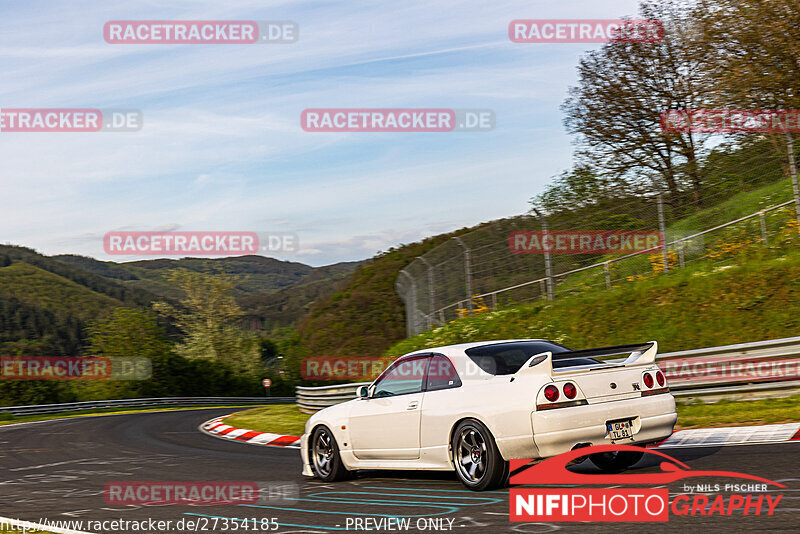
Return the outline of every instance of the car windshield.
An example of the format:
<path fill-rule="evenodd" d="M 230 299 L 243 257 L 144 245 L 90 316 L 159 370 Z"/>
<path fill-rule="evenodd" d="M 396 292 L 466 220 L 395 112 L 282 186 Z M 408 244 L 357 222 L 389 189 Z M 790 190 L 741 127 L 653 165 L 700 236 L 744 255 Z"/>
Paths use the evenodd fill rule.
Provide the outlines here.
<path fill-rule="evenodd" d="M 583 358 L 560 360 L 554 355 L 571 350 L 559 344 L 547 341 L 517 341 L 515 342 L 499 343 L 471 348 L 465 351 L 469 358 L 484 371 L 493 375 L 508 375 L 516 373 L 526 361 L 536 354 L 548 351 L 554 353 L 553 368 L 559 368 L 602 363 L 597 360 L 590 358 Z"/>

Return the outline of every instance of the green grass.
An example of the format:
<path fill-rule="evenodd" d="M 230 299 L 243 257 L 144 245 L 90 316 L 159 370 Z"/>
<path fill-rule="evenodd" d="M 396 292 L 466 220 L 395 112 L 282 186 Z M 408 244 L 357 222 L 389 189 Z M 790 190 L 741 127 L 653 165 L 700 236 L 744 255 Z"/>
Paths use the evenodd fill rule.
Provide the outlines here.
<path fill-rule="evenodd" d="M 64 412 L 52 414 L 48 414 L 24 416 L 15 416 L 3 411 L 4 407 L 0 406 L 0 426 L 12 424 L 61 419 L 82 417 L 96 415 L 110 415 L 172 411 L 183 410 L 198 410 L 214 408 L 230 408 L 232 409 L 244 407 L 241 405 L 233 405 L 229 406 L 219 405 L 213 406 L 179 407 L 169 407 L 142 409 L 142 408 L 118 409 L 112 408 L 74 412 Z"/>
<path fill-rule="evenodd" d="M 789 179 L 737 194 L 725 201 L 667 225 L 667 236 L 669 241 L 696 233 L 757 212 L 762 209 L 791 200 L 793 193 Z M 737 235 L 737 231 L 746 231 L 755 242 L 760 239 L 759 218 L 754 218 L 706 235 L 698 239 L 698 244 L 702 243 L 705 250 L 695 250 L 694 245 L 687 242 L 685 251 L 687 263 L 694 261 L 717 243 L 740 239 Z M 653 273 L 652 258 L 660 261 L 661 251 L 637 255 L 610 265 L 612 279 L 631 275 L 648 274 Z M 562 293 L 585 289 L 592 286 L 605 286 L 605 274 L 603 269 L 597 268 L 572 274 L 559 281 L 556 291 Z M 766 214 L 768 231 L 771 236 L 794 215 L 791 206 L 782 210 L 774 210 Z M 591 263 L 596 264 L 615 259 L 619 255 L 603 255 L 595 258 Z"/>
<path fill-rule="evenodd" d="M 387 355 L 398 355 L 420 349 L 465 342 L 520 338 L 541 338 L 553 340 L 575 349 L 657 340 L 660 352 L 665 352 L 795 336 L 800 329 L 800 251 L 794 250 L 778 257 L 754 256 L 732 258 L 724 265 L 699 262 L 657 277 L 623 284 L 607 290 L 577 292 L 549 302 L 522 304 L 457 320 L 397 343 L 387 351 Z"/>
<path fill-rule="evenodd" d="M 746 401 L 734 401 L 722 400 L 713 404 L 694 404 L 678 405 L 678 425 L 675 429 L 716 427 L 727 426 L 750 426 L 800 421 L 800 394 L 792 397 Z"/>
<path fill-rule="evenodd" d="M 288 435 L 299 436 L 303 434 L 305 422 L 311 416 L 302 412 L 294 405 L 271 405 L 264 407 L 243 411 L 225 419 L 225 423 L 235 427 L 258 431 Z"/>
<path fill-rule="evenodd" d="M 669 234 L 683 235 L 695 233 L 756 212 L 761 209 L 782 203 L 791 200 L 793 193 L 790 179 L 784 179 L 757 189 L 736 194 L 726 201 L 670 224 L 667 229 Z"/>

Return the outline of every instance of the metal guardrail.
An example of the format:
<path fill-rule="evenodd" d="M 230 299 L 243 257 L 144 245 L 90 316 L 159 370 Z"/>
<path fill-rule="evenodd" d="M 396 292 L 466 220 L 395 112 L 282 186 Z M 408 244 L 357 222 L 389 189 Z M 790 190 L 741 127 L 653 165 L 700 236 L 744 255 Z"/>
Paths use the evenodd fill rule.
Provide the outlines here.
<path fill-rule="evenodd" d="M 149 398 L 91 401 L 70 403 L 18 406 L 0 406 L 0 414 L 7 413 L 17 416 L 47 414 L 116 408 L 180 406 L 202 406 L 225 405 L 292 403 L 296 400 L 292 397 L 167 397 L 165 398 Z"/>
<path fill-rule="evenodd" d="M 723 398 L 752 399 L 787 395 L 800 391 L 800 337 L 779 339 L 657 354 L 657 362 L 664 371 L 674 396 L 683 399 L 717 400 Z M 297 387 L 297 405 L 304 413 L 313 413 L 322 409 L 354 398 L 357 387 L 371 382 L 357 383 L 318 387 Z"/>
<path fill-rule="evenodd" d="M 369 382 L 356 383 L 316 387 L 305 387 L 297 386 L 296 391 L 297 405 L 300 410 L 305 413 L 313 413 L 322 409 L 355 398 L 356 389 L 363 385 L 369 385 Z"/>

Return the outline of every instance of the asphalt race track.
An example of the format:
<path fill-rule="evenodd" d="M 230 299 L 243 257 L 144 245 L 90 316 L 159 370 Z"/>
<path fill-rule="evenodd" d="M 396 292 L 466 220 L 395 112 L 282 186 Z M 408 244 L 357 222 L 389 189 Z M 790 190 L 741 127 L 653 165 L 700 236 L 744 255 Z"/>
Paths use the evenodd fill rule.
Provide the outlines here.
<path fill-rule="evenodd" d="M 452 474 L 362 473 L 357 479 L 332 485 L 301 477 L 299 451 L 226 441 L 200 433 L 197 426 L 208 419 L 230 413 L 230 408 L 93 417 L 0 427 L 0 516 L 30 521 L 105 520 L 172 520 L 208 518 L 205 528 L 176 530 L 172 532 L 263 532 L 259 530 L 236 528 L 240 523 L 225 524 L 226 518 L 276 519 L 281 533 L 325 533 L 343 530 L 356 519 L 409 518 L 412 532 L 419 523 L 428 532 L 454 531 L 459 532 L 628 532 L 651 531 L 678 532 L 797 532 L 800 528 L 800 442 L 766 445 L 664 450 L 695 469 L 740 471 L 787 484 L 788 490 L 769 490 L 783 495 L 774 516 L 671 516 L 669 523 L 646 524 L 620 523 L 509 523 L 508 518 L 508 490 L 483 493 L 467 492 Z M 251 481 L 280 482 L 299 485 L 299 498 L 286 502 L 249 505 L 184 506 L 109 506 L 102 499 L 105 484 L 121 481 Z M 681 493 L 681 482 L 669 485 L 670 493 Z M 656 472 L 656 467 L 637 467 L 635 472 Z"/>

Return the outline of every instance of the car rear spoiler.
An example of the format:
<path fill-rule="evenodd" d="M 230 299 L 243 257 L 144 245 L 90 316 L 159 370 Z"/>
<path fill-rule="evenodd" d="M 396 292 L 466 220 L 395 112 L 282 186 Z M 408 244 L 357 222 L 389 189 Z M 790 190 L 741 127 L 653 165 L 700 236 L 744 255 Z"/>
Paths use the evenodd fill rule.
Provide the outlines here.
<path fill-rule="evenodd" d="M 575 359 L 593 358 L 629 354 L 623 362 L 614 362 L 616 366 L 650 365 L 655 363 L 658 346 L 656 340 L 645 343 L 613 346 L 562 352 L 554 354 L 550 351 L 537 354 L 531 357 L 514 375 L 520 375 L 532 373 L 553 375 L 553 359 L 560 361 Z M 611 364 L 601 364 L 607 366 Z"/>

